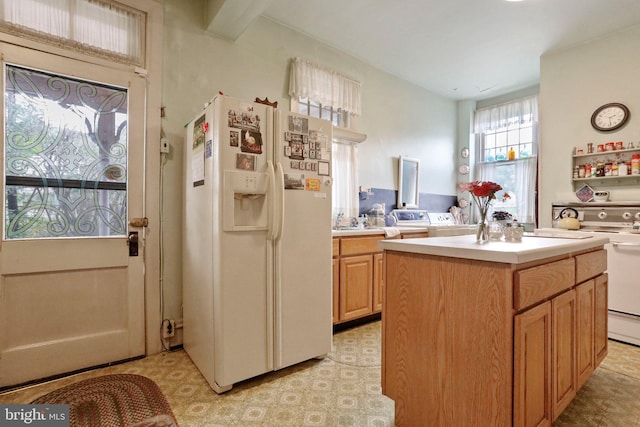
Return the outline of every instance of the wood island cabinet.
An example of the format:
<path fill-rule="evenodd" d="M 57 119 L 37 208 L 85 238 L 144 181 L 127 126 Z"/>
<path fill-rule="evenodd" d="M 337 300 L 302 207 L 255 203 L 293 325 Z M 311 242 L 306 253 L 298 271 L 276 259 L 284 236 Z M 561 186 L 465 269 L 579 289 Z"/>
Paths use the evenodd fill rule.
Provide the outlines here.
<path fill-rule="evenodd" d="M 378 235 L 333 237 L 333 324 L 340 323 L 365 317 L 382 311 L 383 303 L 383 251 L 377 247 L 377 242 L 386 239 L 382 234 Z M 405 238 L 428 237 L 427 232 L 402 233 L 398 238 Z"/>
<path fill-rule="evenodd" d="M 385 300 L 383 320 L 383 354 L 382 381 L 383 393 L 395 401 L 397 427 L 418 425 L 425 420 L 432 426 L 466 425 L 530 427 L 551 426 L 607 354 L 607 298 L 606 252 L 601 247 L 523 264 L 512 264 L 391 251 L 385 251 Z"/>

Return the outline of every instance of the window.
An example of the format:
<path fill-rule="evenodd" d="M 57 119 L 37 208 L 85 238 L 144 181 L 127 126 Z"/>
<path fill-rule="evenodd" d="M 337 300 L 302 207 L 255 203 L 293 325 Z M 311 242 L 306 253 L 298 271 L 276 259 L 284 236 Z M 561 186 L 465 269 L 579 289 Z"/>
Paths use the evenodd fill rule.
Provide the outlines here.
<path fill-rule="evenodd" d="M 329 120 L 336 126 L 349 128 L 349 114 L 340 108 L 335 108 L 330 105 L 324 105 L 317 101 L 311 100 L 308 98 L 298 98 L 298 113 Z"/>
<path fill-rule="evenodd" d="M 82 52 L 120 62 L 144 66 L 146 14 L 111 0 L 0 0 L 0 30 L 45 43 L 73 49 Z"/>
<path fill-rule="evenodd" d="M 475 179 L 482 181 L 492 181 L 500 184 L 511 197 L 504 201 L 500 199 L 493 202 L 493 211 L 506 211 L 520 222 L 535 222 L 536 179 L 537 163 L 537 96 L 476 110 L 474 124 L 479 155 L 475 170 Z"/>
<path fill-rule="evenodd" d="M 291 76 L 289 93 L 291 97 L 291 110 L 306 115 L 330 120 L 336 126 L 343 128 L 352 128 L 355 122 L 354 118 L 360 115 L 360 83 L 350 78 L 295 57 L 291 64 Z M 341 213 L 348 217 L 357 217 L 359 212 L 359 203 L 357 189 L 358 170 L 357 157 L 357 141 L 352 141 L 347 138 L 337 138 L 334 131 L 334 138 L 332 146 L 332 176 L 333 180 L 332 191 L 333 215 Z"/>
<path fill-rule="evenodd" d="M 10 65 L 5 65 L 5 115 L 6 119 L 5 140 L 5 239 L 69 237 L 125 236 L 127 227 L 127 156 L 128 90 Z"/>

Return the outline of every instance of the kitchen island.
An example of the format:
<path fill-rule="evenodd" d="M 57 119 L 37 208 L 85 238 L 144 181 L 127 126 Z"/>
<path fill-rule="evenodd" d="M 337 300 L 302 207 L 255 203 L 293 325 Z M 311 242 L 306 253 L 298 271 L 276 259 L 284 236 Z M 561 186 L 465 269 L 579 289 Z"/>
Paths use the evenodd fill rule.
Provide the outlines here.
<path fill-rule="evenodd" d="M 524 237 L 521 243 L 491 242 L 482 245 L 475 243 L 475 235 L 404 240 L 384 240 L 377 243 L 384 251 L 384 278 L 382 392 L 395 401 L 396 426 L 549 426 L 565 408 L 607 353 L 607 287 L 605 237 L 567 238 Z"/>

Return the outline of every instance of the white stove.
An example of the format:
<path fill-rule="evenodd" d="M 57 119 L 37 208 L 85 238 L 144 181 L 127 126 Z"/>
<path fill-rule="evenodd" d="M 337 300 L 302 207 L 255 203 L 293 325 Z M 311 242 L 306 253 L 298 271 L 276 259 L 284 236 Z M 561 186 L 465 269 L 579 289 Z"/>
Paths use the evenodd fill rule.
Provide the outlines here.
<path fill-rule="evenodd" d="M 396 209 L 390 213 L 396 220 L 395 226 L 400 227 L 423 227 L 427 228 L 430 237 L 462 235 L 475 233 L 477 229 L 475 225 L 461 224 L 456 224 L 452 213 L 434 213 L 423 210 L 412 210 Z"/>
<path fill-rule="evenodd" d="M 609 281 L 608 303 L 609 307 L 608 325 L 610 338 L 640 346 L 640 284 L 634 273 L 637 269 L 637 265 L 640 258 L 640 202 L 594 202 L 580 203 L 570 202 L 568 203 L 553 203 L 552 208 L 554 227 L 558 226 L 557 219 L 567 217 L 576 217 L 580 222 L 580 229 L 573 231 L 561 231 L 565 233 L 571 233 L 602 236 L 604 233 L 610 239 L 610 243 L 606 245 Z"/>

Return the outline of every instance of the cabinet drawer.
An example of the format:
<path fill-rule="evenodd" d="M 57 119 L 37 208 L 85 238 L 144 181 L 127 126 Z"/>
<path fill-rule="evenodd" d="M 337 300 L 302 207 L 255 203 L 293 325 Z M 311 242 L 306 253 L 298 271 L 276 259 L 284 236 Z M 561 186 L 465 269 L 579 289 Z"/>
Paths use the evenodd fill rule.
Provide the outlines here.
<path fill-rule="evenodd" d="M 596 276 L 604 272 L 607 267 L 607 261 L 606 250 L 600 250 L 576 256 L 576 283 L 580 283 Z"/>
<path fill-rule="evenodd" d="M 338 238 L 333 238 L 332 241 L 332 256 L 335 257 L 339 256 L 340 250 L 340 239 Z"/>
<path fill-rule="evenodd" d="M 514 283 L 514 309 L 519 310 L 525 308 L 567 289 L 571 288 L 575 283 L 575 265 L 574 258 L 570 258 L 564 260 L 558 261 L 543 265 L 522 270 L 515 272 Z"/>
<path fill-rule="evenodd" d="M 368 237 L 357 237 L 341 238 L 341 251 L 341 256 L 348 255 L 361 254 L 366 253 L 381 252 L 377 245 L 377 242 L 384 239 L 380 236 L 370 236 Z"/>
<path fill-rule="evenodd" d="M 424 231 L 426 232 L 410 233 L 403 233 L 401 237 L 403 238 L 401 239 L 420 238 L 424 238 L 428 237 L 428 232 Z"/>

